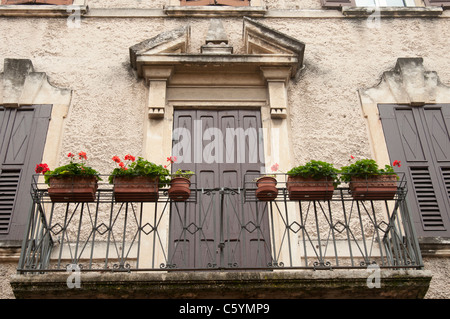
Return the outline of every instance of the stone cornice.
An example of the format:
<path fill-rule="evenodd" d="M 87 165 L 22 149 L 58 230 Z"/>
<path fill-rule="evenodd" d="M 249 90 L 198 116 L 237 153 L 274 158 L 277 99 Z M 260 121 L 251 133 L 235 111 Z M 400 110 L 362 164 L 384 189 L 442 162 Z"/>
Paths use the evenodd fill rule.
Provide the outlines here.
<path fill-rule="evenodd" d="M 271 9 L 263 7 L 246 7 L 247 11 L 238 8 L 214 9 L 203 8 L 195 10 L 184 7 L 142 8 L 98 8 L 90 6 L 86 4 L 79 5 L 80 13 L 83 18 L 154 18 L 160 18 L 171 17 L 175 18 L 184 17 L 206 18 L 235 17 L 251 17 L 305 19 L 337 19 L 360 18 L 368 17 L 374 12 L 374 8 L 360 7 L 346 7 L 341 10 L 343 11 L 326 9 L 307 9 L 309 8 L 283 10 L 285 9 Z M 73 6 L 29 5 L 0 5 L 0 16 L 29 17 L 66 17 L 71 14 Z M 380 8 L 380 17 L 385 18 L 419 18 L 423 17 L 428 18 L 434 17 L 439 18 L 450 18 L 450 10 L 444 10 L 440 7 L 415 7 L 413 8 Z M 73 5 L 78 5 L 75 1 Z"/>
<path fill-rule="evenodd" d="M 87 0 L 74 0 L 73 5 L 5 5 L 0 5 L 0 16 L 29 17 L 66 17 L 71 16 L 74 12 L 74 10 L 79 10 L 76 14 L 85 15 L 88 11 Z"/>

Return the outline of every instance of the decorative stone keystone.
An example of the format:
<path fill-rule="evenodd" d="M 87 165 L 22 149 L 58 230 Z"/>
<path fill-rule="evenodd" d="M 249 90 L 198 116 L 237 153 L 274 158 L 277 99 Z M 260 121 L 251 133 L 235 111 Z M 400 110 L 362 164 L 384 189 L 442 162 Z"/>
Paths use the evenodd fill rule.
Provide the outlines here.
<path fill-rule="evenodd" d="M 206 39 L 206 45 L 201 46 L 201 53 L 216 54 L 233 54 L 233 47 L 228 45 L 228 39 L 226 33 L 222 24 L 221 20 L 217 19 L 211 19 L 210 25 L 208 33 Z"/>

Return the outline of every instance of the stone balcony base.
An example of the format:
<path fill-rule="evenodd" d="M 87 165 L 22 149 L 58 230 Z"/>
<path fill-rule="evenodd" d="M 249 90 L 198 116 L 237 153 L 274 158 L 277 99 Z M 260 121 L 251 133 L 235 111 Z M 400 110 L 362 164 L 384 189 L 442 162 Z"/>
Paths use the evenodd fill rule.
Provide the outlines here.
<path fill-rule="evenodd" d="M 219 272 L 215 271 L 205 272 L 134 273 L 122 272 L 107 273 L 93 272 L 84 272 L 80 274 L 79 288 L 68 288 L 67 281 L 71 273 L 56 273 L 17 275 L 13 276 L 11 284 L 16 298 L 21 299 L 91 298 L 102 299 L 114 298 L 135 299 L 147 298 L 152 299 L 162 298 L 167 299 L 234 299 L 238 298 L 267 299 L 341 298 L 362 299 L 386 298 L 391 299 L 397 298 L 406 299 L 423 298 L 428 290 L 431 278 L 431 272 L 423 270 L 380 270 L 380 287 L 368 288 L 367 279 L 372 273 L 366 270 L 323 270 L 277 271 Z"/>

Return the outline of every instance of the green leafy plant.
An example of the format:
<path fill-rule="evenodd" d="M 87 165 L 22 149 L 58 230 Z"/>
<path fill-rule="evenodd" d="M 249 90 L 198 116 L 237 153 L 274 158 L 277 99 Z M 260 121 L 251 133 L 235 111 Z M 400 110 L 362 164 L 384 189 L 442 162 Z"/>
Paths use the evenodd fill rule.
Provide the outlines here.
<path fill-rule="evenodd" d="M 136 160 L 134 156 L 127 154 L 124 158 L 127 163 L 122 162 L 118 156 L 112 157 L 113 161 L 117 163 L 119 167 L 117 167 L 110 173 L 109 178 L 109 183 L 113 184 L 114 178 L 118 176 L 128 177 L 139 176 L 146 176 L 155 178 L 159 176 L 159 186 L 162 187 L 169 185 L 170 180 L 168 177 L 170 174 L 168 170 L 164 166 L 155 164 L 140 157 Z"/>
<path fill-rule="evenodd" d="M 265 177 L 269 177 L 276 178 L 276 172 L 279 171 L 279 165 L 280 164 L 276 163 L 272 165 L 271 168 L 272 173 L 270 174 L 265 174 L 261 176 L 256 177 L 254 180 L 256 182 L 260 179 Z"/>
<path fill-rule="evenodd" d="M 383 175 L 398 175 L 394 171 L 393 166 L 396 166 L 401 166 L 400 161 L 394 161 L 393 165 L 387 165 L 383 168 L 379 167 L 375 160 L 371 159 L 360 159 L 354 163 L 347 166 L 343 166 L 340 170 L 341 176 L 341 181 L 346 182 L 350 182 L 353 176 L 367 178 L 372 176 Z"/>
<path fill-rule="evenodd" d="M 189 179 L 195 174 L 193 171 L 188 170 L 184 170 L 178 169 L 172 176 L 172 178 L 179 177 L 183 177 Z"/>
<path fill-rule="evenodd" d="M 96 176 L 98 180 L 102 180 L 101 179 L 98 172 L 94 169 L 86 165 L 87 157 L 85 152 L 78 152 L 78 158 L 80 162 L 75 161 L 75 156 L 72 152 L 67 155 L 70 159 L 70 163 L 56 168 L 51 171 L 46 163 L 37 164 L 35 172 L 44 174 L 45 183 L 49 184 L 49 180 L 53 177 L 76 176 Z"/>
<path fill-rule="evenodd" d="M 326 178 L 332 181 L 335 186 L 339 185 L 339 180 L 338 176 L 339 170 L 333 166 L 333 164 L 322 161 L 312 160 L 305 164 L 293 168 L 286 173 L 288 176 L 295 177 L 300 177 L 318 179 Z"/>

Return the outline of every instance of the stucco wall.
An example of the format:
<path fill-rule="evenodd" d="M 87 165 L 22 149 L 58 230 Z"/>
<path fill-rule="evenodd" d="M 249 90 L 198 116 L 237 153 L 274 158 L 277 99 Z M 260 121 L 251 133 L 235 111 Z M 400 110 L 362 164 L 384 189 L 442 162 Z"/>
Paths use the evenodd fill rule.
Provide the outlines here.
<path fill-rule="evenodd" d="M 65 18 L 0 18 L 0 61 L 6 58 L 24 58 L 32 60 L 35 70 L 46 73 L 54 86 L 73 89 L 72 103 L 65 123 L 59 157 L 64 163 L 68 152 L 86 151 L 90 165 L 106 174 L 115 167 L 111 156 L 125 154 L 142 155 L 144 122 L 146 118 L 146 101 L 147 89 L 142 80 L 138 80 L 130 67 L 128 47 L 165 31 L 190 23 L 191 27 L 190 47 L 188 51 L 198 53 L 208 30 L 209 20 L 202 18 L 192 19 L 138 18 L 132 19 L 92 18 L 82 19 L 80 28 L 68 28 Z M 375 86 L 379 81 L 382 73 L 393 68 L 398 57 L 423 57 L 426 70 L 437 71 L 442 83 L 450 86 L 450 60 L 448 56 L 450 38 L 441 36 L 450 29 L 450 19 L 381 19 L 379 28 L 368 27 L 366 19 L 324 18 L 259 19 L 257 21 L 306 43 L 305 67 L 288 86 L 295 165 L 313 159 L 332 161 L 338 167 L 347 164 L 350 156 L 372 156 L 365 121 L 362 115 L 357 89 Z M 449 298 L 445 282 L 450 268 L 449 259 L 427 259 L 426 264 L 434 275 L 428 298 Z M 242 53 L 242 18 L 223 18 L 223 24 L 236 54 Z M 90 7 L 128 7 L 159 8 L 164 1 L 117 1 L 89 1 Z M 7 287 L 7 274 L 13 273 L 13 266 L 9 263 L 0 265 L 2 298 L 13 297 Z M 265 0 L 269 8 L 296 9 L 300 2 Z M 317 8 L 316 2 L 310 0 L 311 8 Z M 0 63 L 0 74 L 4 67 Z"/>
<path fill-rule="evenodd" d="M 425 268 L 431 271 L 433 275 L 430 285 L 430 287 L 425 297 L 425 298 L 430 299 L 450 299 L 450 292 L 449 288 L 450 280 L 449 282 L 450 274 L 450 258 L 437 258 L 425 257 L 424 260 Z"/>
<path fill-rule="evenodd" d="M 0 48 L 0 58 L 27 58 L 32 60 L 36 71 L 47 73 L 52 84 L 58 87 L 66 87 L 75 90 L 64 130 L 65 135 L 61 155 L 61 161 L 67 152 L 87 151 L 89 158 L 89 163 L 106 173 L 114 166 L 111 157 L 128 153 L 139 155 L 142 151 L 143 126 L 147 90 L 142 81 L 136 79 L 129 65 L 128 47 L 164 31 L 187 23 L 191 24 L 191 52 L 199 52 L 208 28 L 208 19 L 175 20 L 153 19 L 83 19 L 80 28 L 67 28 L 65 19 L 24 19 L 8 18 L 0 20 L 0 26 L 6 36 Z M 398 57 L 423 57 L 425 67 L 429 70 L 437 70 L 442 82 L 448 85 L 450 81 L 450 62 L 446 57 L 450 40 L 439 35 L 450 28 L 450 19 L 437 20 L 427 19 L 383 19 L 379 30 L 367 28 L 365 20 L 345 19 L 267 19 L 261 21 L 268 26 L 301 40 L 306 44 L 305 68 L 289 86 L 289 100 L 293 126 L 293 143 L 298 164 L 313 158 L 333 161 L 339 166 L 346 164 L 350 154 L 357 156 L 371 156 L 364 119 L 362 115 L 357 89 L 377 85 L 383 72 L 393 68 Z M 242 52 L 242 20 L 226 18 L 223 23 L 236 53 Z"/>
<path fill-rule="evenodd" d="M 10 281 L 11 276 L 15 274 L 15 270 L 17 266 L 17 262 L 14 262 L 11 261 L 7 262 L 0 262 L 0 299 L 14 299 L 14 296 L 13 291 L 9 283 Z"/>

